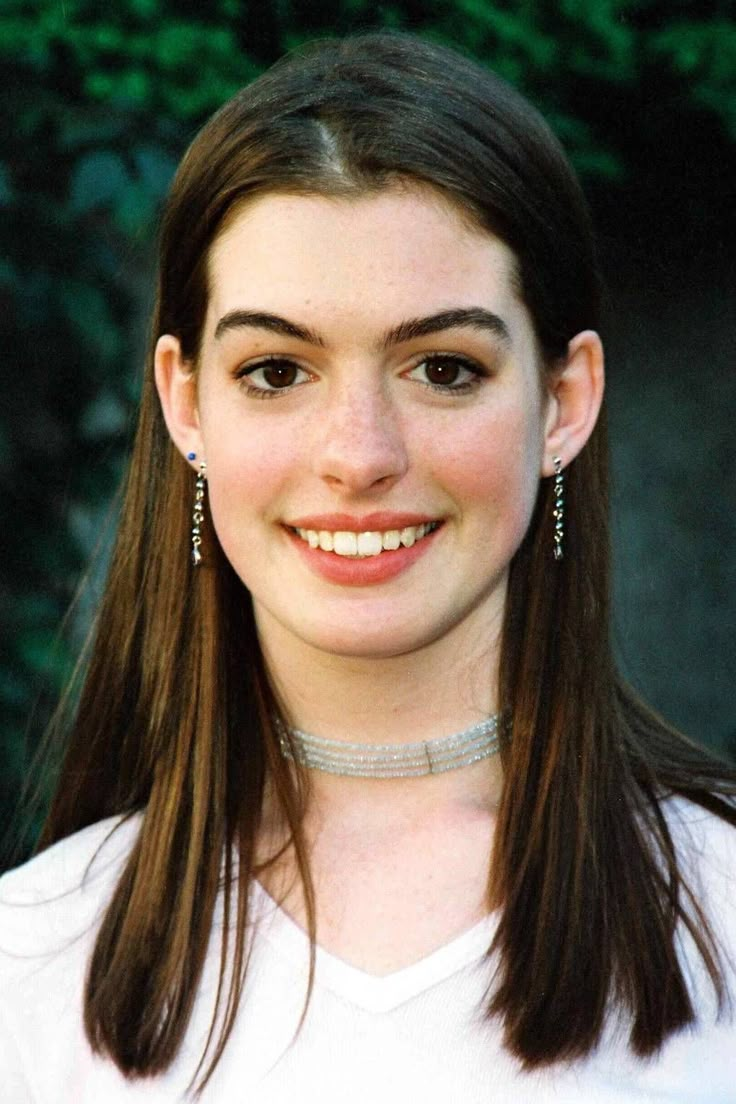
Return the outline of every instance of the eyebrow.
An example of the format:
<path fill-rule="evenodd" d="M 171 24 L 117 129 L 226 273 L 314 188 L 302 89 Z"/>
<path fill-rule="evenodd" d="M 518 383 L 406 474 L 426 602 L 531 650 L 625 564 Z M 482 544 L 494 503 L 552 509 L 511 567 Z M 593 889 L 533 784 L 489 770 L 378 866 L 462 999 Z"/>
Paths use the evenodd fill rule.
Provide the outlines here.
<path fill-rule="evenodd" d="M 507 325 L 499 315 L 480 307 L 446 309 L 428 316 L 405 320 L 384 333 L 378 343 L 378 348 L 384 350 L 410 340 L 455 328 L 475 328 L 490 333 L 507 345 L 511 345 L 511 335 Z M 215 328 L 214 337 L 218 339 L 231 330 L 243 328 L 255 328 L 304 341 L 315 346 L 325 347 L 327 343 L 317 331 L 272 313 L 242 309 L 237 309 L 228 312 L 220 318 Z"/>

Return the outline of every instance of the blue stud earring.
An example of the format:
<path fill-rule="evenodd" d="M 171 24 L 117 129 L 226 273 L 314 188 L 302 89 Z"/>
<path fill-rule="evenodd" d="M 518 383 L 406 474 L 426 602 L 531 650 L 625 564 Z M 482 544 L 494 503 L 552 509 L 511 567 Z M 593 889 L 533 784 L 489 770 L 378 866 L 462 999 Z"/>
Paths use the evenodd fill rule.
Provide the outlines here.
<path fill-rule="evenodd" d="M 188 452 L 187 455 L 187 459 L 188 461 L 192 461 L 196 459 L 196 453 L 194 452 Z"/>

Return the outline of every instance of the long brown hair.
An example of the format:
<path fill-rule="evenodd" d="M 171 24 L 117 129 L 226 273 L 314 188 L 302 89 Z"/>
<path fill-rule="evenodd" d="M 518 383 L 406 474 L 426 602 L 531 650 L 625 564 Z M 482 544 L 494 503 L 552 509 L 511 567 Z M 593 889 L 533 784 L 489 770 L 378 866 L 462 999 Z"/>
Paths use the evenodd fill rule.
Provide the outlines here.
<path fill-rule="evenodd" d="M 141 829 L 99 931 L 85 990 L 85 1024 L 91 1044 L 131 1077 L 157 1074 L 170 1066 L 183 1040 L 200 980 L 218 894 L 225 896 L 220 985 L 202 1087 L 219 1059 L 236 1015 L 248 963 L 249 897 L 267 780 L 288 825 L 304 889 L 311 948 L 309 998 L 314 968 L 315 906 L 302 823 L 309 781 L 279 754 L 273 718 L 290 721 L 275 696 L 259 648 L 249 595 L 227 561 L 207 520 L 203 537 L 206 564 L 194 572 L 187 553 L 193 475 L 169 440 L 154 386 L 151 353 L 116 546 L 57 790 L 40 842 L 41 848 L 109 815 L 141 812 Z M 660 801 L 677 792 L 735 823 L 736 772 L 677 734 L 642 706 L 616 676 L 609 645 L 609 568 L 605 423 L 602 417 L 588 444 L 567 470 L 565 559 L 551 559 L 551 481 L 542 480 L 532 523 L 511 567 L 500 663 L 501 702 L 512 718 L 513 737 L 502 750 L 505 781 L 492 860 L 488 905 L 499 909 L 496 976 L 488 997 L 487 1015 L 502 1017 L 507 1047 L 529 1068 L 585 1054 L 597 1044 L 611 997 L 629 1017 L 633 1051 L 646 1056 L 695 1014 L 675 948 L 675 928 L 685 923 L 722 1001 L 725 988 L 715 941 L 682 877 Z M 441 190 L 479 229 L 494 233 L 516 253 L 519 287 L 549 367 L 580 330 L 599 327 L 600 288 L 588 215 L 577 181 L 557 142 L 537 112 L 500 79 L 449 49 L 403 34 L 372 34 L 317 43 L 289 55 L 223 107 L 195 139 L 175 178 L 163 218 L 157 303 L 150 337 L 173 333 L 195 365 L 208 297 L 207 260 L 214 240 L 243 201 L 267 193 L 359 196 L 408 178 Z"/>

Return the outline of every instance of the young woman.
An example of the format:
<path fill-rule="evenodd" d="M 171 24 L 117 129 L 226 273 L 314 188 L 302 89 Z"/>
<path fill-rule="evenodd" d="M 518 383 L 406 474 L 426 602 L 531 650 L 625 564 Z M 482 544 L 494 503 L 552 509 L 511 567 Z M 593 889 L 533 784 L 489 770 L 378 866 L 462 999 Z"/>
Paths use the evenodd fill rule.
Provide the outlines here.
<path fill-rule="evenodd" d="M 609 652 L 606 466 L 598 281 L 586 207 L 561 149 L 537 113 L 503 82 L 453 52 L 406 35 L 371 35 L 320 43 L 291 55 L 224 106 L 194 141 L 175 178 L 164 217 L 151 353 L 119 535 L 56 795 L 35 858 L 0 881 L 0 1061 L 4 1098 L 13 1102 L 174 1101 L 192 1090 L 213 1101 L 563 1101 L 732 1101 L 736 1029 L 728 1015 L 736 940 L 736 774 L 649 714 L 617 677 Z"/>

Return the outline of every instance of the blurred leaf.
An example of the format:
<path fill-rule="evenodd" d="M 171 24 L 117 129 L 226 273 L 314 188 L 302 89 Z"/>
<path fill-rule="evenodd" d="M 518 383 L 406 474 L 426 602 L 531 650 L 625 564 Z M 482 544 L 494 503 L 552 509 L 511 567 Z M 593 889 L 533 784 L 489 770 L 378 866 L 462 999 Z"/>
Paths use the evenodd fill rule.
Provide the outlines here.
<path fill-rule="evenodd" d="M 71 675 L 72 661 L 63 643 L 59 640 L 57 630 L 37 627 L 23 631 L 18 638 L 18 649 L 20 657 L 32 671 L 52 678 L 55 685 L 59 687 Z"/>
<path fill-rule="evenodd" d="M 165 195 L 176 168 L 176 160 L 169 154 L 157 146 L 143 145 L 134 150 L 133 159 L 141 181 L 154 197 L 159 198 Z"/>
<path fill-rule="evenodd" d="M 84 438 L 94 441 L 120 435 L 125 429 L 127 424 L 128 412 L 126 407 L 117 395 L 111 391 L 102 391 L 84 410 L 80 419 L 79 429 Z"/>
<path fill-rule="evenodd" d="M 5 207 L 10 205 L 14 197 L 14 192 L 12 187 L 8 170 L 6 165 L 0 162 L 0 206 Z"/>
<path fill-rule="evenodd" d="M 105 204 L 119 197 L 131 181 L 120 156 L 113 152 L 104 150 L 87 153 L 77 165 L 71 180 L 70 203 L 73 213 L 82 214 L 101 204 Z"/>
<path fill-rule="evenodd" d="M 676 22 L 653 35 L 648 45 L 650 56 L 668 62 L 674 72 L 688 81 L 694 100 L 719 117 L 732 138 L 736 140 L 736 21 L 714 20 L 706 23 Z"/>

